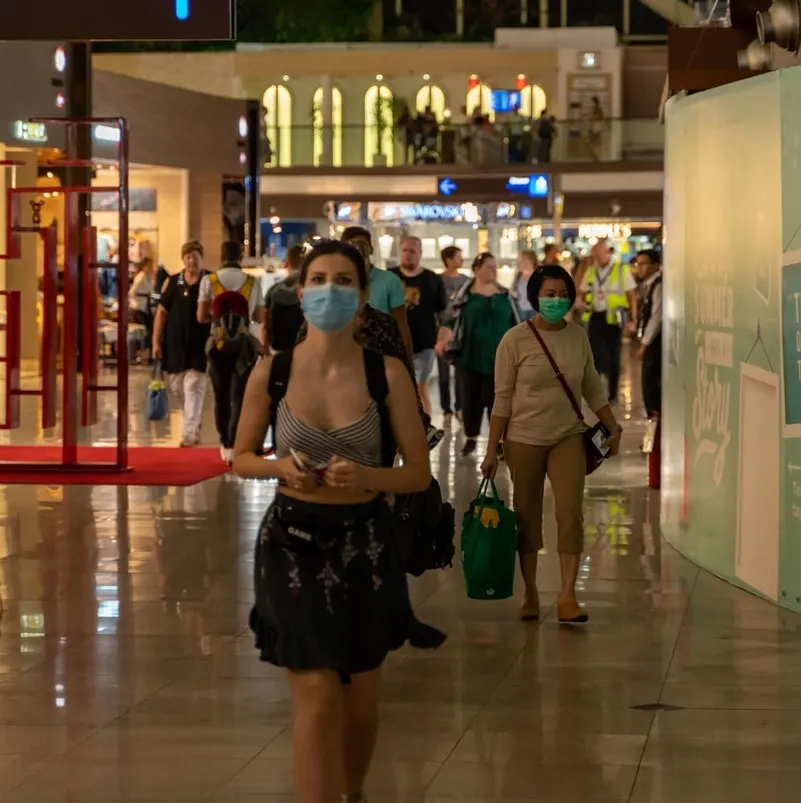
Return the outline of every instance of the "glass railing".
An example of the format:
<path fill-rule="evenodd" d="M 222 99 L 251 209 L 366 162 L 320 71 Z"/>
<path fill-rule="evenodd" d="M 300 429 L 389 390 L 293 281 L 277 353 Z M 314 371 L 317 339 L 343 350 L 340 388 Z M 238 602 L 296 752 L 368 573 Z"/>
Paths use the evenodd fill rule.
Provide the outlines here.
<path fill-rule="evenodd" d="M 393 127 L 355 125 L 333 126 L 328 129 L 318 126 L 269 127 L 263 147 L 265 168 L 321 166 L 342 167 L 406 167 L 416 165 L 459 164 L 477 166 L 512 164 L 536 164 L 541 165 L 576 162 L 662 161 L 664 149 L 664 128 L 657 119 L 579 120 L 554 121 L 551 138 L 542 130 L 538 120 L 511 123 L 419 124 L 408 127 L 397 125 Z"/>

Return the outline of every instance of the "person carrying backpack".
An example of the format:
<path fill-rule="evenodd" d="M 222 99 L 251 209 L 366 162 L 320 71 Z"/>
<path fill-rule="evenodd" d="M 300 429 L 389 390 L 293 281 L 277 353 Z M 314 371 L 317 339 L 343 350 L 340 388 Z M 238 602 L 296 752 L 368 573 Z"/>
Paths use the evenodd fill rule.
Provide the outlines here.
<path fill-rule="evenodd" d="M 266 337 L 265 346 L 275 353 L 292 349 L 296 343 L 304 318 L 298 294 L 298 280 L 304 253 L 304 246 L 294 246 L 287 250 L 286 263 L 288 276 L 269 288 L 265 300 L 265 329 Z"/>
<path fill-rule="evenodd" d="M 199 323 L 211 323 L 211 332 L 207 345 L 209 372 L 215 399 L 215 421 L 221 444 L 221 459 L 231 465 L 233 458 L 233 448 L 246 385 L 251 372 L 263 350 L 261 342 L 251 334 L 250 323 L 263 324 L 265 318 L 264 303 L 260 283 L 241 269 L 242 247 L 238 242 L 228 241 L 222 245 L 222 264 L 219 270 L 204 277 L 201 282 L 197 315 Z"/>

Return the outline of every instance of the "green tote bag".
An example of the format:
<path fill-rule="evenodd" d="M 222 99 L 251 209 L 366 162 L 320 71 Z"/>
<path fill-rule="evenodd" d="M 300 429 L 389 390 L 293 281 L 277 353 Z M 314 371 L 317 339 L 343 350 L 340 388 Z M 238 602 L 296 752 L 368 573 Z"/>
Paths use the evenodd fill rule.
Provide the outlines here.
<path fill-rule="evenodd" d="M 517 533 L 514 513 L 505 507 L 493 481 L 488 477 L 482 481 L 477 495 L 463 516 L 461 544 L 463 568 L 467 597 L 480 600 L 498 600 L 513 596 L 513 591 L 517 552 Z M 488 493 L 491 487 L 492 495 Z"/>

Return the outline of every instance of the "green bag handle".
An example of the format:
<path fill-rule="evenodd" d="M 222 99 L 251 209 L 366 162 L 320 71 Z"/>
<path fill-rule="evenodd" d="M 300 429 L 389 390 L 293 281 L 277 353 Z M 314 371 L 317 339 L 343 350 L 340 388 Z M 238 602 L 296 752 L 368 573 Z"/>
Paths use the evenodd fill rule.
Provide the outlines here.
<path fill-rule="evenodd" d="M 487 476 L 482 481 L 479 487 L 476 499 L 480 504 L 478 515 L 480 516 L 486 506 L 486 502 L 488 498 L 487 493 L 490 486 L 493 494 L 493 499 L 500 501 L 503 504 L 498 493 L 496 485 L 491 477 Z"/>

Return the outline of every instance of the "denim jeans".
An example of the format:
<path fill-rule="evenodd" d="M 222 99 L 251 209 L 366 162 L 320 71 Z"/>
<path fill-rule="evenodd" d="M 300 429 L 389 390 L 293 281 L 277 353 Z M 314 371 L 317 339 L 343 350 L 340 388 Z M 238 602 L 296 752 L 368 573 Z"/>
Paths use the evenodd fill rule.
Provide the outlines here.
<path fill-rule="evenodd" d="M 460 413 L 462 409 L 462 391 L 458 375 L 459 370 L 457 365 L 453 365 L 456 376 L 454 384 L 455 391 L 454 404 L 452 408 L 451 403 L 451 389 L 450 385 L 451 373 L 451 364 L 447 359 L 439 358 L 438 362 L 439 384 L 440 402 L 443 413 L 451 413 L 455 412 Z"/>

